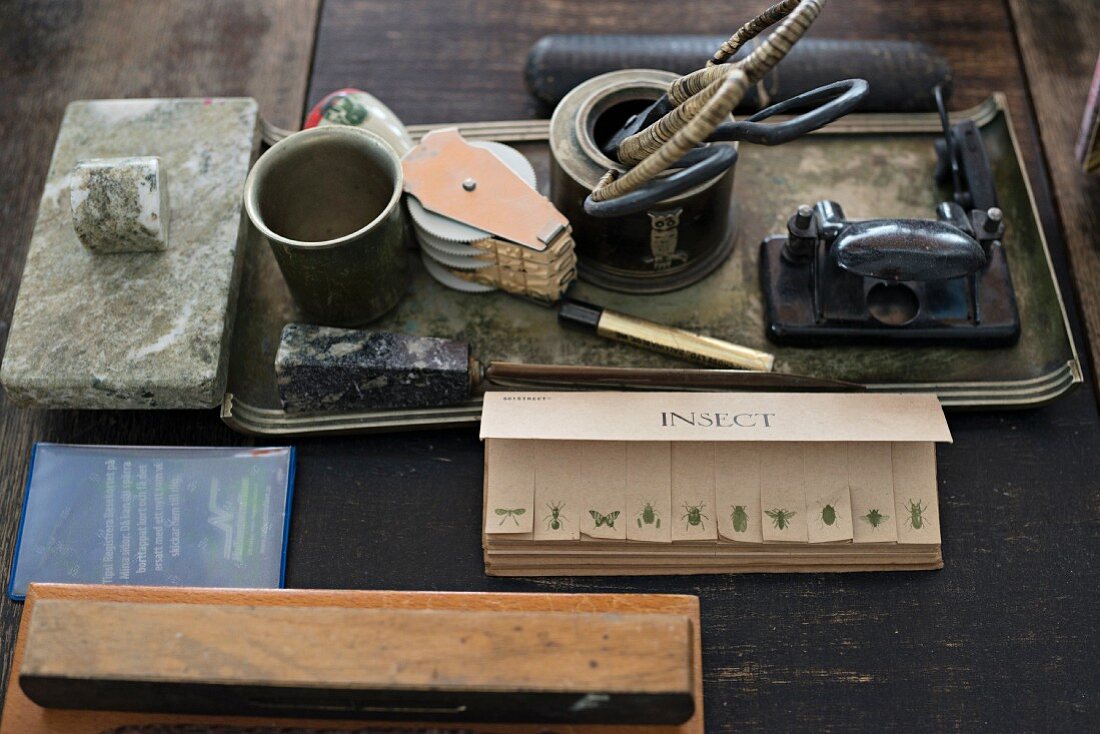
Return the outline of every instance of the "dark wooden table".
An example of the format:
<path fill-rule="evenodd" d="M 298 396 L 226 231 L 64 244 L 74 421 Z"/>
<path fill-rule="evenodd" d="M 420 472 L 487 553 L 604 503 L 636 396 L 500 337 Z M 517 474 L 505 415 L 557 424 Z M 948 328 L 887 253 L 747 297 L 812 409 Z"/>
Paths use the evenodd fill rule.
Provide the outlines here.
<path fill-rule="evenodd" d="M 473 430 L 301 441 L 287 581 L 291 587 L 544 591 L 648 591 L 693 593 L 702 597 L 707 731 L 758 729 L 884 729 L 1099 730 L 1100 721 L 1100 424 L 1090 368 L 1085 386 L 1047 407 L 1028 411 L 956 413 L 949 416 L 956 443 L 938 450 L 945 568 L 937 573 L 500 580 L 483 576 L 480 551 L 481 447 Z M 541 114 L 521 85 L 521 66 L 528 45 L 546 32 L 726 32 L 763 2 L 582 2 L 425 2 L 329 0 L 323 4 L 289 1 L 277 3 L 8 2 L 0 5 L 0 200 L 0 348 L 5 338 L 54 136 L 65 102 L 82 97 L 250 94 L 259 98 L 266 116 L 282 125 L 298 124 L 304 106 L 336 87 L 358 85 L 382 97 L 407 123 L 520 118 Z M 949 57 L 957 74 L 955 108 L 970 106 L 995 89 L 1007 92 L 1079 343 L 1085 346 L 1009 8 L 1000 0 L 881 2 L 832 2 L 812 33 L 817 36 L 902 38 L 929 42 Z M 224 428 L 214 412 L 52 412 L 18 410 L 0 398 L 0 566 L 6 584 L 31 444 L 40 440 L 92 443 L 219 445 L 252 443 Z M 0 600 L 0 666 L 4 679 L 21 607 Z M 1067 10 L 1068 2 L 1048 2 L 1050 12 Z M 1064 41 L 1083 44 L 1089 32 Z"/>

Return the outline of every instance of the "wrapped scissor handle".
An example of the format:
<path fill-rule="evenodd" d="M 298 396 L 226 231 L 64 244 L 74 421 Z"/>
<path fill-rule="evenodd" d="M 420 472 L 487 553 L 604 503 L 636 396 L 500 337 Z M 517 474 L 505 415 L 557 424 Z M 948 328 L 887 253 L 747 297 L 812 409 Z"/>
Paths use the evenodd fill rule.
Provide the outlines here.
<path fill-rule="evenodd" d="M 771 106 L 742 121 L 726 122 L 717 127 L 704 143 L 743 141 L 765 145 L 777 145 L 786 143 L 824 126 L 847 114 L 859 104 L 869 90 L 867 82 L 861 79 L 849 79 L 820 87 Z M 613 217 L 640 211 L 701 184 L 721 174 L 736 162 L 737 152 L 734 147 L 725 145 L 702 145 L 694 148 L 667 168 L 677 172 L 655 178 L 634 190 L 616 197 L 599 201 L 590 195 L 585 202 L 585 211 L 592 216 Z M 637 125 L 644 120 L 647 111 L 628 123 L 603 150 L 606 154 Z M 763 120 L 817 103 L 817 107 L 782 122 L 765 124 Z"/>
<path fill-rule="evenodd" d="M 729 145 L 698 146 L 708 142 L 742 140 L 772 144 L 786 142 L 826 124 L 851 111 L 868 92 L 864 80 L 849 80 L 822 87 L 768 108 L 742 122 L 729 122 L 730 114 L 747 90 L 780 61 L 820 13 L 825 0 L 783 0 L 743 26 L 721 46 L 704 68 L 675 80 L 662 98 L 628 122 L 604 150 L 611 158 L 630 168 L 621 175 L 612 169 L 602 177 L 585 202 L 585 211 L 595 216 L 614 216 L 637 211 L 663 199 L 679 194 L 731 167 L 737 156 Z M 746 57 L 736 62 L 726 63 L 741 46 L 778 21 L 782 22 Z M 820 101 L 825 102 L 812 110 L 782 123 L 763 125 L 760 121 L 783 112 Z M 663 172 L 676 168 L 682 169 L 670 175 L 658 178 Z"/>

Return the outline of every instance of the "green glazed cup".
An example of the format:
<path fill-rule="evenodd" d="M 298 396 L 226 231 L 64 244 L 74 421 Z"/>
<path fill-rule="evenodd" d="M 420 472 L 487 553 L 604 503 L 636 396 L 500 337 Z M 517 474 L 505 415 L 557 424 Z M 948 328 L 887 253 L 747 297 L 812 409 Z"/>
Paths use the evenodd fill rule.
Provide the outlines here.
<path fill-rule="evenodd" d="M 393 149 L 379 135 L 350 126 L 327 126 L 304 130 L 282 139 L 261 156 L 246 178 L 244 204 L 249 220 L 268 241 L 294 300 L 308 318 L 320 325 L 352 327 L 370 323 L 395 307 L 410 285 L 406 254 L 408 235 L 401 199 L 404 183 L 401 163 Z"/>

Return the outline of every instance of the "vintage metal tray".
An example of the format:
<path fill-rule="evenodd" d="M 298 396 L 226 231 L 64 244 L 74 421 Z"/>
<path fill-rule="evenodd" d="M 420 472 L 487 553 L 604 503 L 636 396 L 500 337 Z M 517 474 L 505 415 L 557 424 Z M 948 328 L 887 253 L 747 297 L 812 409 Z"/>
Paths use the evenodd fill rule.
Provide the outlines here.
<path fill-rule="evenodd" d="M 735 200 L 739 218 L 735 251 L 725 265 L 699 284 L 674 293 L 641 296 L 611 293 L 581 282 L 575 295 L 618 310 L 777 353 L 776 371 L 853 381 L 878 391 L 935 392 L 947 407 L 1022 407 L 1046 402 L 1066 392 L 1082 379 L 1077 354 L 1003 95 L 996 94 L 978 107 L 952 115 L 953 119 L 971 118 L 981 125 L 1009 228 L 1005 241 L 1023 327 L 1018 345 L 1008 348 L 842 346 L 813 348 L 779 347 L 766 341 L 757 268 L 758 245 L 767 234 L 784 231 L 786 215 L 800 204 L 830 197 L 842 203 L 850 218 L 897 216 L 929 217 L 946 194 L 931 183 L 935 160 L 933 141 L 942 131 L 936 114 L 854 115 L 804 139 L 777 148 L 743 145 L 736 175 Z M 237 431 L 265 435 L 386 430 L 473 424 L 480 419 L 480 399 L 446 408 L 290 416 L 280 410 L 272 364 L 282 326 L 297 317 L 269 248 L 253 234 L 249 239 L 222 418 Z M 413 289 L 395 311 L 370 328 L 467 340 L 479 359 L 535 363 L 693 368 L 684 362 L 558 327 L 554 310 L 502 294 L 468 295 L 448 290 L 430 279 L 416 257 Z M 547 121 L 461 123 L 461 133 L 469 139 L 495 140 L 515 145 L 532 160 L 544 188 L 548 179 Z M 412 127 L 413 137 L 444 125 Z"/>

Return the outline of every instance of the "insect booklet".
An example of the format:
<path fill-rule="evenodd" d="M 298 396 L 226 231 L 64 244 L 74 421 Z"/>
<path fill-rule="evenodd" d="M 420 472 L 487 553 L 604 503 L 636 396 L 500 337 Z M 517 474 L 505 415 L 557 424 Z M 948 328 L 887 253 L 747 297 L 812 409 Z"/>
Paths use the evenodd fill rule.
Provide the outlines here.
<path fill-rule="evenodd" d="M 201 587 L 282 588 L 284 578 L 286 541 L 294 474 L 293 448 L 191 448 L 86 446 L 40 443 L 34 446 L 8 593 L 13 600 L 24 599 L 29 583 L 41 582 Z"/>
<path fill-rule="evenodd" d="M 490 392 L 485 398 L 481 430 L 485 451 L 483 544 L 486 572 L 491 575 L 596 575 L 915 570 L 942 568 L 935 443 L 952 441 L 944 414 L 935 395 L 850 393 L 720 393 Z"/>

